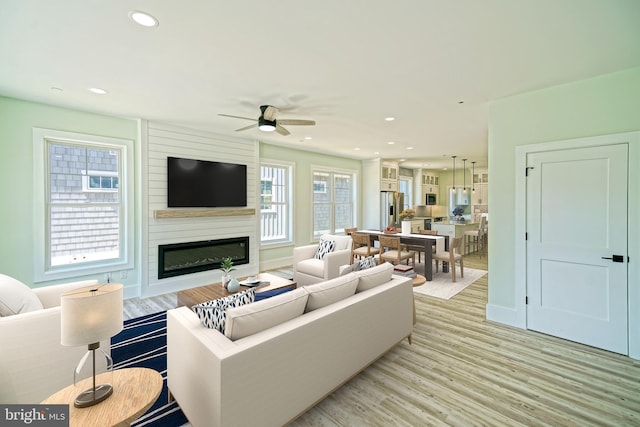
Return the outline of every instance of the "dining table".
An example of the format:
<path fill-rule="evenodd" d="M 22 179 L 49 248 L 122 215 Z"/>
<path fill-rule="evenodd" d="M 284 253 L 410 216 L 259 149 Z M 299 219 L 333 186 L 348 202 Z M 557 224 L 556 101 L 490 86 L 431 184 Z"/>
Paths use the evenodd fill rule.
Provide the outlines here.
<path fill-rule="evenodd" d="M 400 238 L 400 242 L 408 245 L 421 246 L 425 247 L 424 275 L 427 281 L 431 281 L 433 277 L 432 256 L 433 248 L 440 252 L 446 250 L 447 242 L 446 236 L 418 234 L 398 232 L 394 233 L 389 233 L 379 230 L 366 229 L 356 231 L 356 233 L 369 235 L 370 240 L 373 245 L 380 235 L 385 235 L 396 236 Z M 443 263 L 443 272 L 448 272 L 448 263 Z"/>

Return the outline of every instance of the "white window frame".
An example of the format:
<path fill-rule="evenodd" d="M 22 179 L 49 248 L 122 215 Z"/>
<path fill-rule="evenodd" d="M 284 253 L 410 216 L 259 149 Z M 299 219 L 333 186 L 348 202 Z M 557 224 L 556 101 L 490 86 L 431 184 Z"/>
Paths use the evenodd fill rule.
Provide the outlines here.
<path fill-rule="evenodd" d="M 352 216 L 352 223 L 354 227 L 357 222 L 357 188 L 358 172 L 354 170 L 331 168 L 324 166 L 313 166 L 312 164 L 311 171 L 312 194 L 317 193 L 315 190 L 316 181 L 314 179 L 315 173 L 322 173 L 329 174 L 330 176 L 329 182 L 331 186 L 331 199 L 328 204 L 331 206 L 330 230 L 328 230 L 328 234 L 335 234 L 336 232 L 335 218 L 334 214 L 335 210 L 335 190 L 333 187 L 335 174 L 347 175 L 351 175 L 351 194 Z M 311 241 L 318 241 L 322 233 L 316 235 L 314 214 L 315 210 L 315 205 L 314 198 L 312 196 L 310 201 L 311 205 L 310 209 L 311 213 Z M 328 191 L 326 187 L 324 193 Z"/>
<path fill-rule="evenodd" d="M 413 208 L 414 204 L 413 191 L 413 177 L 409 176 L 399 175 L 399 191 L 404 193 L 405 195 L 403 202 L 404 204 L 403 209 Z M 406 192 L 402 192 L 402 187 L 406 187 Z M 404 181 L 405 185 L 400 184 Z"/>
<path fill-rule="evenodd" d="M 94 188 L 90 187 L 90 180 L 92 177 L 99 176 L 100 178 L 105 177 L 118 177 L 117 173 L 110 172 L 106 171 L 94 171 L 91 170 L 87 171 L 82 171 L 86 174 L 82 178 L 83 192 L 117 192 L 119 189 L 111 187 L 105 188 Z"/>
<path fill-rule="evenodd" d="M 258 187 L 260 190 L 259 199 L 257 204 L 260 209 L 259 227 L 260 229 L 260 246 L 263 248 L 272 248 L 280 246 L 286 246 L 292 244 L 294 240 L 293 226 L 294 210 L 293 204 L 295 164 L 291 162 L 287 162 L 279 160 L 265 159 L 261 159 L 258 171 Z M 262 229 L 261 225 L 263 212 L 270 213 L 276 213 L 276 209 L 262 209 L 262 182 L 261 171 L 262 167 L 279 168 L 287 169 L 287 174 L 285 190 L 285 197 L 286 201 L 284 204 L 287 214 L 287 220 L 284 225 L 285 233 L 285 238 L 263 240 Z"/>
<path fill-rule="evenodd" d="M 38 128 L 33 128 L 34 168 L 34 221 L 33 225 L 34 237 L 34 281 L 40 282 L 134 268 L 134 201 L 133 164 L 134 144 L 132 140 Z M 108 149 L 119 150 L 121 154 L 120 162 L 121 170 L 119 185 L 121 193 L 120 208 L 119 253 L 117 257 L 109 259 L 52 266 L 49 239 L 50 233 L 48 191 L 49 170 L 48 143 L 74 144 Z M 108 190 L 93 189 L 99 191 L 112 191 Z"/>

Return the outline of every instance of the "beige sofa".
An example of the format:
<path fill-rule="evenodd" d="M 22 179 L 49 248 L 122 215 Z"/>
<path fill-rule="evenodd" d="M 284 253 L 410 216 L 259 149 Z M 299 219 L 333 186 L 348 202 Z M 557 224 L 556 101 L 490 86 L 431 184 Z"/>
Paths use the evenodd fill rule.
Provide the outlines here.
<path fill-rule="evenodd" d="M 39 403 L 53 393 L 73 383 L 74 377 L 74 370 L 87 350 L 87 346 L 67 347 L 61 345 L 60 297 L 65 292 L 97 284 L 97 280 L 89 280 L 32 289 L 28 289 L 26 285 L 18 286 L 19 282 L 7 276 L 0 275 L 0 287 L 15 286 L 11 289 L 14 299 L 16 292 L 25 292 L 24 299 L 31 298 L 35 304 L 29 311 L 11 315 L 0 317 L 0 403 L 15 403 L 32 404 Z M 109 340 L 101 342 L 101 349 L 107 353 L 111 352 Z"/>
<path fill-rule="evenodd" d="M 317 304 L 327 297 L 322 288 L 328 284 L 355 280 L 358 287 L 366 288 L 375 283 L 380 284 L 338 300 L 251 335 L 233 341 L 217 330 L 205 328 L 194 312 L 185 306 L 167 312 L 168 362 L 167 380 L 170 392 L 194 427 L 214 426 L 282 426 L 303 413 L 411 334 L 413 323 L 413 295 L 411 279 L 391 275 L 394 268 L 388 263 L 371 269 L 350 273 L 333 280 L 300 288 L 282 295 L 227 311 L 227 322 L 234 321 L 232 310 L 245 313 L 266 302 L 274 307 L 286 299 L 297 300 L 305 293 L 309 295 L 307 304 Z M 227 323 L 226 334 L 231 329 Z"/>

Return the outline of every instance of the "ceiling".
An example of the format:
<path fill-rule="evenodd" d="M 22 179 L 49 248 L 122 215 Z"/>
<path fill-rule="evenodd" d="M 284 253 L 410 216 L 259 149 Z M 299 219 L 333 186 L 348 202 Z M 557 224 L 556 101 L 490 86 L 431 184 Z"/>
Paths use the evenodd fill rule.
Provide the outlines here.
<path fill-rule="evenodd" d="M 248 0 L 220 1 L 130 0 L 88 1 L 0 0 L 0 95 L 125 117 L 136 117 L 358 159 L 405 159 L 403 166 L 436 169 L 450 166 L 452 154 L 486 167 L 489 101 L 524 92 L 587 78 L 640 65 L 640 1 L 634 0 L 366 0 L 276 1 Z M 254 130 L 234 131 L 253 122 L 218 116 L 224 114 L 258 118 L 262 103 L 284 108 L 278 118 L 315 119 L 316 127 L 288 126 L 289 137 Z M 160 20 L 155 28 L 140 27 L 128 17 L 131 10 L 143 10 Z M 87 91 L 91 86 L 105 89 L 109 93 L 100 95 Z"/>

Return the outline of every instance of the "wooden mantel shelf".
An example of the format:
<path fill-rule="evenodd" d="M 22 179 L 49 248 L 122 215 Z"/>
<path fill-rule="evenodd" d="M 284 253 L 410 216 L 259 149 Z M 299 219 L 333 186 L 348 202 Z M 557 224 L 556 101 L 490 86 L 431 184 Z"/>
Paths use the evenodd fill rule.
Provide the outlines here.
<path fill-rule="evenodd" d="M 170 209 L 154 210 L 154 218 L 157 219 L 182 218 L 207 217 L 231 216 L 250 215 L 255 215 L 255 208 L 205 208 L 195 209 L 185 208 L 183 209 L 177 208 Z"/>

